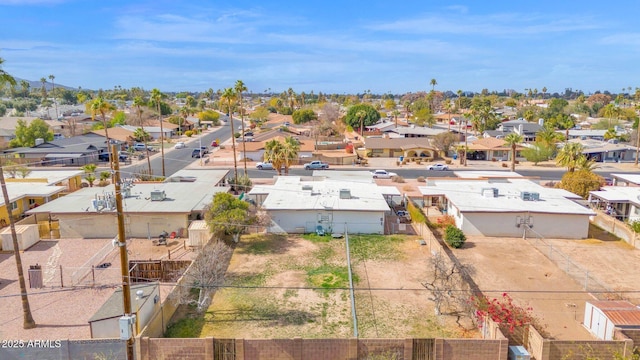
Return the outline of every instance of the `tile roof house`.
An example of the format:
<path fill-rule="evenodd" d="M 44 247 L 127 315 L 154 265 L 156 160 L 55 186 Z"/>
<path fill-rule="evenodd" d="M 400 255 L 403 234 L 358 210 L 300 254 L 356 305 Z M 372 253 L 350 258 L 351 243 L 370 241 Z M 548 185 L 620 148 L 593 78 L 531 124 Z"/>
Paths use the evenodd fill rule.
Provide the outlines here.
<path fill-rule="evenodd" d="M 491 137 L 486 137 L 475 140 L 467 145 L 468 149 L 468 153 L 482 153 L 483 157 L 479 157 L 476 159 L 481 159 L 502 161 L 506 161 L 510 159 L 511 147 L 507 144 L 505 140 Z M 519 153 L 522 148 L 521 146 L 516 146 L 516 158 L 520 157 Z"/>
<path fill-rule="evenodd" d="M 365 139 L 365 147 L 367 151 L 371 153 L 371 157 L 398 157 L 402 156 L 406 158 L 418 157 L 428 159 L 433 159 L 438 158 L 438 151 L 432 144 L 429 138 L 423 137 L 381 138 L 369 137 Z"/>
<path fill-rule="evenodd" d="M 484 133 L 485 136 L 489 136 L 494 137 L 500 139 L 505 137 L 511 133 L 515 133 L 522 136 L 525 142 L 532 142 L 536 140 L 536 135 L 539 131 L 543 129 L 543 126 L 537 123 L 531 123 L 524 119 L 513 120 L 505 121 L 500 124 L 496 130 L 486 130 Z"/>

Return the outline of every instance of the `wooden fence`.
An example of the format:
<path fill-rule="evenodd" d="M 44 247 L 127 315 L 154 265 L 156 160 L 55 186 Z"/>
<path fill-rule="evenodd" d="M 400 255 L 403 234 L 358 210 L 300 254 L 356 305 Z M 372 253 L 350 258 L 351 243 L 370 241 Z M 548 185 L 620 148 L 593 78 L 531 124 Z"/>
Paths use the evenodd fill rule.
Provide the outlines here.
<path fill-rule="evenodd" d="M 129 261 L 130 277 L 134 283 L 139 282 L 151 282 L 155 281 L 168 282 L 174 282 L 180 277 L 191 263 L 191 260 L 132 260 Z"/>

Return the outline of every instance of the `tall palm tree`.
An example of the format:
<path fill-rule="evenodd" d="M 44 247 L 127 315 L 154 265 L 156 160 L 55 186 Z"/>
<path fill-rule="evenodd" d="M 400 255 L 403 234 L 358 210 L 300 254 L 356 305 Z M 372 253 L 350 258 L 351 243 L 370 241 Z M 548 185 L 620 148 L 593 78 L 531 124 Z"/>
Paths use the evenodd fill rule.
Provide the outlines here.
<path fill-rule="evenodd" d="M 284 143 L 283 148 L 283 155 L 285 171 L 285 175 L 288 175 L 290 166 L 298 159 L 298 154 L 300 149 L 300 145 L 297 139 L 296 139 L 291 136 L 287 136 Z"/>
<path fill-rule="evenodd" d="M 612 103 L 610 103 L 605 106 L 603 110 L 603 115 L 608 118 L 609 124 L 609 128 L 613 127 L 612 126 L 612 118 L 618 116 L 620 112 L 618 107 L 617 107 Z"/>
<path fill-rule="evenodd" d="M 558 153 L 556 157 L 556 163 L 561 166 L 567 167 L 568 172 L 574 172 L 582 163 L 586 161 L 586 157 L 583 153 L 582 155 L 583 147 L 580 143 L 571 142 L 567 142 L 564 146 Z"/>
<path fill-rule="evenodd" d="M 437 82 L 435 78 L 433 78 L 430 80 L 430 84 L 432 87 L 432 91 L 436 90 L 435 89 L 436 84 L 437 86 Z"/>
<path fill-rule="evenodd" d="M 232 144 L 234 165 L 234 180 L 235 180 L 234 184 L 238 184 L 237 167 L 236 145 L 235 138 L 235 134 L 233 120 L 232 102 L 236 99 L 236 95 L 233 88 L 226 88 L 223 92 L 221 96 L 221 100 L 227 104 L 230 119 Z"/>
<path fill-rule="evenodd" d="M 144 129 L 144 123 L 142 119 L 142 114 L 143 112 L 142 107 L 148 105 L 148 102 L 144 100 L 141 96 L 136 96 L 133 101 L 133 105 L 136 109 L 137 119 L 137 124 L 140 128 L 143 133 L 147 133 Z M 143 139 L 145 147 L 146 152 L 146 156 L 148 164 L 148 175 L 151 176 L 152 174 L 151 162 L 150 161 L 148 145 L 148 137 L 145 136 Z"/>
<path fill-rule="evenodd" d="M 266 142 L 265 144 L 264 161 L 272 163 L 273 167 L 277 170 L 278 175 L 281 175 L 281 169 L 285 162 L 285 155 L 284 144 L 279 141 L 275 139 L 273 139 Z M 286 168 L 287 173 L 289 168 Z"/>
<path fill-rule="evenodd" d="M 522 143 L 524 139 L 522 135 L 515 133 L 508 133 L 510 134 L 506 135 L 504 139 L 507 145 L 511 146 L 511 171 L 515 173 L 516 155 L 516 149 L 518 144 Z"/>
<path fill-rule="evenodd" d="M 400 111 L 396 109 L 395 108 L 392 112 L 392 115 L 394 116 L 395 124 L 396 129 L 398 126 L 398 116 L 400 115 Z"/>
<path fill-rule="evenodd" d="M 55 93 L 55 85 L 54 81 L 55 77 L 52 73 L 48 78 L 51 80 L 52 84 L 52 93 L 55 107 L 56 121 L 58 118 L 58 114 L 57 103 Z"/>
<path fill-rule="evenodd" d="M 447 100 L 444 105 L 444 108 L 447 113 L 448 123 L 448 131 L 452 130 L 451 129 L 451 112 L 453 108 L 453 106 L 450 100 Z"/>
<path fill-rule="evenodd" d="M 164 136 L 162 116 L 161 107 L 162 100 L 165 96 L 159 89 L 155 88 L 151 90 L 150 101 L 150 105 L 155 106 L 158 113 L 158 117 L 160 125 L 160 143 L 162 167 L 162 176 L 165 177 L 165 169 L 164 146 Z"/>
<path fill-rule="evenodd" d="M 2 58 L 0 58 L 0 87 L 6 83 L 8 83 L 13 86 L 17 85 L 16 84 L 16 80 L 10 75 L 3 70 L 2 69 L 2 64 L 6 61 Z"/>
<path fill-rule="evenodd" d="M 41 85 L 42 83 L 41 89 L 41 93 L 43 100 L 45 100 L 47 95 L 46 86 L 46 79 L 47 78 L 43 77 L 40 79 Z"/>
<path fill-rule="evenodd" d="M 245 177 L 247 174 L 247 162 L 246 155 L 245 134 L 244 111 L 243 104 L 242 93 L 248 90 L 244 83 L 240 80 L 237 80 L 235 84 L 234 90 L 238 98 L 239 108 L 241 119 L 242 138 L 244 171 Z"/>
<path fill-rule="evenodd" d="M 111 143 L 110 138 L 108 132 L 108 124 L 106 120 L 106 113 L 114 110 L 113 105 L 107 101 L 105 101 L 103 97 L 98 97 L 90 103 L 89 107 L 93 119 L 98 114 L 101 114 L 102 122 L 104 127 L 107 147 L 107 151 L 110 152 L 111 147 Z M 117 155 L 116 153 L 111 155 Z"/>

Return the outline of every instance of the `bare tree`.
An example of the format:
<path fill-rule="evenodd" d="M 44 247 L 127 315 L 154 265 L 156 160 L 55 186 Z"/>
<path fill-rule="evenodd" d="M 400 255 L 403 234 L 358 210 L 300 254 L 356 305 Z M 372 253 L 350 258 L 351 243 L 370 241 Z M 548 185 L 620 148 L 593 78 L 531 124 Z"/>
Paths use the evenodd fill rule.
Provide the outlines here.
<path fill-rule="evenodd" d="M 438 316 L 444 314 L 457 316 L 456 322 L 460 325 L 460 319 L 470 313 L 470 307 L 469 300 L 472 294 L 470 287 L 464 280 L 464 275 L 471 275 L 473 271 L 472 267 L 468 265 L 457 265 L 449 260 L 439 252 L 434 252 L 429 261 L 429 266 L 430 278 L 421 284 L 432 293 L 429 299 L 435 303 L 435 312 Z"/>
<path fill-rule="evenodd" d="M 184 280 L 183 285 L 179 286 L 174 299 L 178 304 L 196 305 L 199 312 L 205 311 L 208 307 L 211 301 L 217 287 L 224 284 L 224 278 L 229 261 L 233 252 L 231 247 L 220 241 L 204 246 L 199 255 L 193 262 L 184 275 Z M 198 295 L 196 300 L 192 293 L 192 289 L 197 290 Z"/>

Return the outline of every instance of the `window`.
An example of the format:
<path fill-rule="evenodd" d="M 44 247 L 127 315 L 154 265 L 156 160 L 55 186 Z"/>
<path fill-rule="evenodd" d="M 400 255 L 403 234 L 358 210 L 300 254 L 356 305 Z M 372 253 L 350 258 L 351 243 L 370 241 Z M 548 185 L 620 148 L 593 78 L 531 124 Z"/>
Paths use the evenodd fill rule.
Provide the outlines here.
<path fill-rule="evenodd" d="M 13 211 L 17 210 L 18 209 L 18 205 L 16 201 L 10 203 L 10 210 Z"/>
<path fill-rule="evenodd" d="M 36 202 L 36 200 L 34 199 L 29 199 L 28 202 L 29 206 L 34 205 Z"/>

